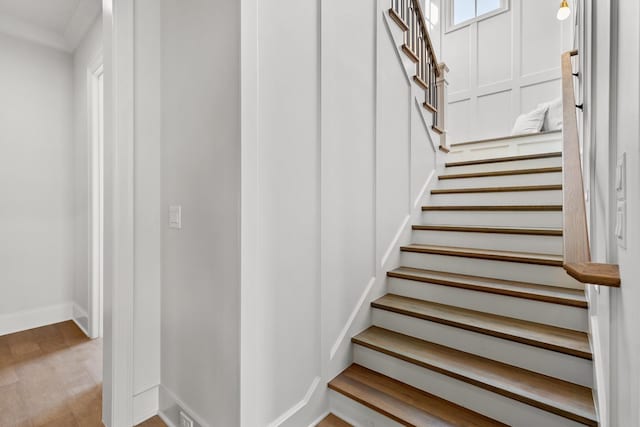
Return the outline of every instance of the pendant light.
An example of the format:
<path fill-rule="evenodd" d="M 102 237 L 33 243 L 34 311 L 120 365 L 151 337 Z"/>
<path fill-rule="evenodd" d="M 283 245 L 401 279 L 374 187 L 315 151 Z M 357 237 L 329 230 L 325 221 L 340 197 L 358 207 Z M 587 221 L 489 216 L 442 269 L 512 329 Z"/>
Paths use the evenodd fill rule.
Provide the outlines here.
<path fill-rule="evenodd" d="M 557 13 L 557 19 L 561 21 L 565 20 L 570 16 L 571 12 L 567 0 L 562 0 L 560 7 Z"/>

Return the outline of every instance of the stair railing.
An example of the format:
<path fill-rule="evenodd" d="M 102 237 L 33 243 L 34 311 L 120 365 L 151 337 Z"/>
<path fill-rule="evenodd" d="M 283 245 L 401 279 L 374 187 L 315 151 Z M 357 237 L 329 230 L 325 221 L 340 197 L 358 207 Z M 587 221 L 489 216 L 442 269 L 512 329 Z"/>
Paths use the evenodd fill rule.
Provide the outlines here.
<path fill-rule="evenodd" d="M 402 49 L 412 61 L 416 63 L 416 72 L 413 78 L 414 82 L 424 90 L 424 98 L 423 107 L 433 114 L 433 122 L 432 129 L 440 135 L 440 150 L 448 151 L 446 143 L 446 128 L 445 124 L 446 90 L 447 86 L 446 73 L 448 69 L 444 63 L 439 63 L 431 40 L 420 0 L 391 0 L 392 5 L 388 12 L 390 16 L 404 32 L 404 42 Z"/>
<path fill-rule="evenodd" d="M 578 50 L 573 50 L 563 54 L 561 59 L 562 65 L 563 132 L 563 229 L 563 265 L 568 274 L 583 283 L 620 287 L 620 277 L 618 265 L 614 264 L 604 264 L 591 262 L 584 189 L 576 110 L 579 106 L 575 103 L 574 75 L 571 58 L 578 55 Z"/>

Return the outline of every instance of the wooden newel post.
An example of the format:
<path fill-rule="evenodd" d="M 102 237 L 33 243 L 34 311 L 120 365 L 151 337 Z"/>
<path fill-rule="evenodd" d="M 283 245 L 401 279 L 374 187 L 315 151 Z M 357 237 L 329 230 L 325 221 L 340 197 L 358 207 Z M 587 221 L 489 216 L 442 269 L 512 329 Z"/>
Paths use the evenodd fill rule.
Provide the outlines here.
<path fill-rule="evenodd" d="M 437 104 L 438 102 L 437 111 L 437 118 L 435 126 L 441 131 L 440 140 L 440 149 L 444 151 L 448 151 L 448 146 L 446 140 L 446 109 L 448 96 L 447 95 L 447 89 L 448 85 L 447 76 L 449 69 L 445 63 L 439 63 L 438 67 L 440 71 L 436 81 L 438 97 Z"/>

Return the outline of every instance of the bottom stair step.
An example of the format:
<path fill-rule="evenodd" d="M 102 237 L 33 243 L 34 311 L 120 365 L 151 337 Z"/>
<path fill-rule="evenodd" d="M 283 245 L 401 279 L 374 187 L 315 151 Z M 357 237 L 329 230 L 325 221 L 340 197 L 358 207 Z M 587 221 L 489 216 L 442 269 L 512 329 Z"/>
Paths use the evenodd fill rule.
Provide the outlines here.
<path fill-rule="evenodd" d="M 318 423 L 316 427 L 353 427 L 352 425 L 348 423 L 331 413 L 325 417 L 320 423 Z"/>
<path fill-rule="evenodd" d="M 463 426 L 467 427 L 502 426 L 506 425 L 482 415 L 403 383 L 356 364 L 352 365 L 335 378 L 329 384 L 329 388 L 350 398 L 404 425 L 426 427 L 444 427 Z"/>
<path fill-rule="evenodd" d="M 369 328 L 351 340 L 356 344 L 421 367 L 538 408 L 585 425 L 596 427 L 598 423 L 592 392 L 589 388 L 461 351 L 374 326 Z"/>

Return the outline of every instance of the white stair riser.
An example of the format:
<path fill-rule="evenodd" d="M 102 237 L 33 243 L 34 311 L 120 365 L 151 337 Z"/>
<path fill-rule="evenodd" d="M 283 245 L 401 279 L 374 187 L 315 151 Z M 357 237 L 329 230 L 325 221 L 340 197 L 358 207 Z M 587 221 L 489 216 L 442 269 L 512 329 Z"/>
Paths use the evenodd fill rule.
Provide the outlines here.
<path fill-rule="evenodd" d="M 583 425 L 534 407 L 455 379 L 367 348 L 358 345 L 354 347 L 354 358 L 356 363 L 420 389 L 427 390 L 431 393 L 462 406 L 515 427 L 530 427 L 534 426 L 555 427 L 584 427 Z"/>
<path fill-rule="evenodd" d="M 562 205 L 562 191 L 558 190 L 551 191 L 527 191 L 505 192 L 471 193 L 437 194 L 431 194 L 426 203 L 428 205 L 532 205 Z"/>
<path fill-rule="evenodd" d="M 370 427 L 402 427 L 402 425 L 383 415 L 334 390 L 329 390 L 329 401 L 331 412 L 345 421 L 355 426 Z"/>
<path fill-rule="evenodd" d="M 591 387 L 593 374 L 591 361 L 557 352 L 544 349 L 533 346 L 470 331 L 404 315 L 378 309 L 373 310 L 373 324 L 380 327 L 473 354 L 578 384 Z"/>
<path fill-rule="evenodd" d="M 533 283 L 578 289 L 584 289 L 584 285 L 578 282 L 566 274 L 565 270 L 561 267 L 502 261 L 480 259 L 445 255 L 430 254 L 407 252 L 401 252 L 401 265 L 409 267 L 463 274 Z"/>
<path fill-rule="evenodd" d="M 461 147 L 458 149 L 454 149 L 449 152 L 446 158 L 448 162 L 453 162 L 484 159 L 510 156 L 509 143 L 508 141 L 501 141 L 500 143 L 488 144 L 481 146 L 478 145 L 473 148 L 468 148 L 464 149 Z"/>
<path fill-rule="evenodd" d="M 550 157 L 550 158 L 519 160 L 499 162 L 485 163 L 475 165 L 449 166 L 445 168 L 445 173 L 450 174 L 468 173 L 477 172 L 484 172 L 502 170 L 526 169 L 548 167 L 555 167 L 562 166 L 562 162 L 561 157 Z M 451 163 L 448 159 L 447 163 Z"/>
<path fill-rule="evenodd" d="M 542 173 L 515 175 L 465 178 L 445 179 L 438 180 L 436 188 L 446 189 L 455 188 L 489 187 L 523 185 L 547 185 L 562 184 L 562 175 L 559 171 L 552 173 Z"/>
<path fill-rule="evenodd" d="M 440 285 L 397 278 L 388 278 L 388 288 L 390 293 L 411 298 L 434 302 L 457 307 L 515 318 L 559 327 L 588 332 L 588 313 L 586 309 L 489 293 Z"/>
<path fill-rule="evenodd" d="M 561 255 L 563 252 L 563 240 L 562 236 L 523 235 L 513 234 L 466 232 L 426 230 L 412 230 L 412 242 L 422 244 L 499 250 L 528 252 Z"/>
<path fill-rule="evenodd" d="M 562 151 L 562 139 L 554 137 L 552 138 L 538 138 L 538 140 L 517 138 L 508 140 L 490 141 L 475 144 L 459 146 L 454 146 L 447 156 L 447 161 L 458 161 L 484 159 L 500 157 L 535 154 L 539 154 Z"/>
<path fill-rule="evenodd" d="M 542 211 L 538 212 L 532 211 L 423 211 L 421 223 L 427 225 L 451 225 L 474 226 L 494 226 L 517 227 L 544 228 L 562 228 L 563 224 L 561 211 Z"/>

